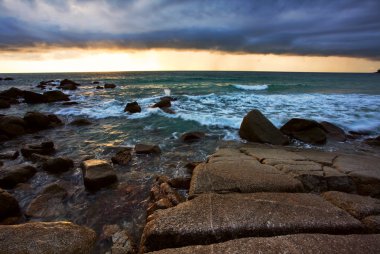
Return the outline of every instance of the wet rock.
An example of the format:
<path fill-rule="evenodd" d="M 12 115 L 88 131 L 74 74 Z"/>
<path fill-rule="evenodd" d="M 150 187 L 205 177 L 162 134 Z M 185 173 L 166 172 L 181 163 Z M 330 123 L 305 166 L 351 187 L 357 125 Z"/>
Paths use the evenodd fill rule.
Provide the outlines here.
<path fill-rule="evenodd" d="M 65 79 L 61 81 L 60 84 L 59 88 L 65 90 L 76 90 L 79 85 L 79 84 L 73 81 L 66 79 Z"/>
<path fill-rule="evenodd" d="M 18 183 L 22 183 L 27 181 L 32 177 L 33 177 L 36 172 L 36 168 L 31 165 L 27 164 L 19 164 L 21 165 L 16 165 L 11 167 L 5 168 L 0 169 L 0 187 L 3 188 L 12 188 L 18 184 Z"/>
<path fill-rule="evenodd" d="M 184 254 L 191 254 L 195 253 L 200 254 L 216 253 L 220 254 L 241 253 L 320 253 L 339 254 L 343 253 L 347 254 L 368 253 L 374 254 L 378 252 L 380 246 L 379 242 L 380 236 L 375 234 L 369 235 L 339 235 L 317 234 L 293 234 L 295 235 L 290 235 L 270 237 L 255 237 L 232 240 L 216 244 L 206 245 L 197 245 L 180 248 L 166 249 L 151 253 L 158 254 L 175 254 L 179 253 Z"/>
<path fill-rule="evenodd" d="M 171 114 L 175 114 L 175 111 L 170 108 L 166 107 L 164 107 L 160 109 L 166 113 Z"/>
<path fill-rule="evenodd" d="M 70 101 L 69 96 L 64 93 L 60 91 L 48 91 L 43 94 L 43 95 L 46 99 L 47 102 L 51 102 L 66 101 Z"/>
<path fill-rule="evenodd" d="M 178 189 L 189 189 L 190 187 L 191 177 L 180 177 L 176 178 L 170 179 L 168 183 L 169 183 L 171 187 Z"/>
<path fill-rule="evenodd" d="M 4 151 L 0 153 L 0 159 L 10 160 L 14 160 L 18 158 L 19 154 L 19 151 L 7 150 L 8 151 Z"/>
<path fill-rule="evenodd" d="M 93 191 L 99 190 L 101 188 L 111 185 L 117 181 L 117 177 L 115 172 L 112 166 L 105 161 L 101 160 L 91 159 L 93 160 L 87 160 L 83 162 L 81 166 L 83 171 L 84 179 L 84 184 L 87 189 Z"/>
<path fill-rule="evenodd" d="M 11 77 L 5 77 L 4 80 L 7 81 L 13 81 L 15 79 Z"/>
<path fill-rule="evenodd" d="M 98 81 L 93 81 L 92 84 L 100 84 L 100 82 Z"/>
<path fill-rule="evenodd" d="M 134 113 L 138 113 L 141 112 L 141 108 L 136 101 L 135 102 L 129 103 L 127 103 L 126 108 L 125 106 L 124 112 L 128 112 L 132 114 Z"/>
<path fill-rule="evenodd" d="M 184 142 L 188 142 L 187 143 L 199 141 L 201 139 L 205 137 L 205 133 L 203 132 L 187 132 L 189 133 L 185 133 L 181 136 L 181 140 Z"/>
<path fill-rule="evenodd" d="M 257 109 L 251 111 L 244 117 L 240 127 L 239 132 L 240 137 L 249 141 L 253 142 L 274 144 L 277 145 L 284 145 L 289 143 L 288 139 Z"/>
<path fill-rule="evenodd" d="M 281 234 L 319 233 L 350 234 L 362 232 L 363 228 L 361 222 L 352 217 L 346 212 L 334 206 L 330 203 L 317 195 L 301 193 L 277 193 L 225 194 L 221 195 L 209 193 L 202 195 L 169 209 L 160 210 L 154 213 L 153 219 L 146 224 L 142 238 L 142 250 L 146 252 L 168 248 L 179 247 L 188 245 L 209 244 L 238 238 L 258 236 L 271 236 Z"/>
<path fill-rule="evenodd" d="M 136 247 L 131 238 L 126 230 L 120 230 L 112 235 L 112 242 L 111 253 L 114 254 L 132 254 L 136 253 Z"/>
<path fill-rule="evenodd" d="M 66 197 L 67 197 L 68 193 L 66 189 L 61 186 L 57 184 L 52 184 L 44 188 L 39 194 L 38 193 L 36 198 L 34 198 L 28 206 L 26 210 L 25 214 L 30 217 L 55 217 L 59 216 L 64 215 L 65 211 L 65 206 L 63 202 Z"/>
<path fill-rule="evenodd" d="M 375 215 L 377 216 L 369 216 L 363 219 L 362 222 L 362 223 L 366 225 L 366 226 L 371 232 L 380 233 L 380 215 Z"/>
<path fill-rule="evenodd" d="M 76 105 L 80 104 L 78 102 L 70 101 L 71 102 L 66 102 L 62 103 L 62 105 L 67 106 Z"/>
<path fill-rule="evenodd" d="M 34 153 L 33 153 L 28 159 L 32 161 L 32 162 L 39 163 L 43 163 L 53 158 L 50 156 L 42 155 Z"/>
<path fill-rule="evenodd" d="M 0 134 L 2 134 L 10 138 L 11 138 L 23 135 L 26 133 L 25 127 L 26 123 L 22 118 L 13 116 L 4 116 L 0 117 Z"/>
<path fill-rule="evenodd" d="M 6 100 L 0 99 L 0 109 L 3 109 L 10 108 L 11 104 Z"/>
<path fill-rule="evenodd" d="M 306 143 L 317 144 L 325 144 L 327 138 L 326 134 L 322 125 L 315 121 L 311 120 L 296 118 L 294 118 L 289 121 L 283 126 L 279 129 L 285 134 L 289 136 L 302 141 Z"/>
<path fill-rule="evenodd" d="M 163 96 L 165 97 L 161 97 L 160 100 L 168 100 L 172 102 L 173 101 L 177 101 L 177 98 L 169 96 Z"/>
<path fill-rule="evenodd" d="M 370 197 L 353 194 L 344 193 L 342 192 L 331 191 L 323 193 L 323 197 L 330 202 L 340 208 L 346 211 L 356 218 L 361 219 L 368 216 L 373 215 L 380 215 L 380 200 Z"/>
<path fill-rule="evenodd" d="M 135 153 L 138 154 L 160 154 L 161 152 L 161 148 L 160 150 L 159 146 L 155 145 L 139 144 L 136 144 L 135 147 Z"/>
<path fill-rule="evenodd" d="M 104 86 L 105 89 L 113 89 L 117 87 L 115 86 L 117 85 L 113 84 L 106 83 Z"/>
<path fill-rule="evenodd" d="M 132 148 L 126 148 L 119 151 L 116 154 L 116 155 L 111 158 L 112 162 L 115 164 L 124 165 L 128 165 L 129 161 L 131 161 L 132 157 L 131 151 L 132 153 Z"/>
<path fill-rule="evenodd" d="M 372 146 L 380 146 L 380 136 L 375 137 L 377 138 L 370 138 L 365 140 L 364 143 L 365 143 Z"/>
<path fill-rule="evenodd" d="M 86 119 L 81 118 L 83 119 L 77 119 L 71 122 L 70 125 L 81 126 L 85 126 L 93 124 L 88 120 Z"/>
<path fill-rule="evenodd" d="M 0 189 L 0 221 L 8 217 L 17 216 L 19 215 L 20 211 L 19 205 L 16 199 L 10 194 L 6 191 L 2 189 Z M 1 231 L 1 227 L 0 225 L 0 229 Z M 1 251 L 1 247 L 0 249 Z"/>
<path fill-rule="evenodd" d="M 96 86 L 96 89 L 104 89 L 104 87 L 100 86 Z"/>
<path fill-rule="evenodd" d="M 35 104 L 44 103 L 48 102 L 46 97 L 44 95 L 30 91 L 24 91 L 23 96 L 24 98 L 24 102 L 30 104 Z"/>
<path fill-rule="evenodd" d="M 327 134 L 327 138 L 333 140 L 341 142 L 345 142 L 347 138 L 345 133 L 344 130 L 333 124 L 329 122 L 324 121 L 320 123 L 322 127 L 323 127 Z"/>
<path fill-rule="evenodd" d="M 171 107 L 171 100 L 166 97 L 164 97 L 158 102 L 156 103 L 151 107 L 156 108 L 167 108 Z"/>
<path fill-rule="evenodd" d="M 51 141 L 46 141 L 48 142 L 43 142 L 40 144 L 28 144 L 24 146 L 21 150 L 21 154 L 25 157 L 27 158 L 31 156 L 33 154 L 46 155 L 50 155 L 54 153 L 55 152 L 54 143 Z"/>
<path fill-rule="evenodd" d="M 29 129 L 38 130 L 46 129 L 50 127 L 50 120 L 48 116 L 39 112 L 27 112 L 23 118 L 27 125 Z"/>
<path fill-rule="evenodd" d="M 17 88 L 12 87 L 12 88 L 5 90 L 0 92 L 0 97 L 8 99 L 16 99 L 20 97 L 23 97 L 24 93 L 24 91 Z"/>
<path fill-rule="evenodd" d="M 42 169 L 50 173 L 60 173 L 65 172 L 73 168 L 74 167 L 74 163 L 71 159 L 63 157 L 59 157 L 57 158 L 51 158 L 45 161 L 42 165 Z"/>
<path fill-rule="evenodd" d="M 96 241 L 96 234 L 92 229 L 74 224 L 70 222 L 61 222 L 34 222 L 17 225 L 5 226 L 0 226 L 0 248 L 3 254 L 9 254 L 33 253 L 37 254 L 49 253 L 66 254 L 91 253 Z"/>

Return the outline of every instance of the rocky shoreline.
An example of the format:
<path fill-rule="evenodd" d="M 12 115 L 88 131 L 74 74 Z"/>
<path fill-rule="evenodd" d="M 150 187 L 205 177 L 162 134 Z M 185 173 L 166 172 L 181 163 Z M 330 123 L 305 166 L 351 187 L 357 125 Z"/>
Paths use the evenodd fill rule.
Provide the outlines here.
<path fill-rule="evenodd" d="M 111 253 L 131 253 L 157 251 L 161 253 L 208 253 L 212 250 L 222 253 L 238 252 L 243 253 L 290 251 L 325 252 L 337 253 L 342 252 L 353 253 L 362 252 L 375 253 L 380 247 L 380 180 L 380 155 L 376 149 L 379 145 L 379 138 L 365 138 L 366 133 L 346 133 L 332 123 L 293 118 L 278 130 L 259 110 L 253 110 L 244 117 L 238 134 L 245 142 L 235 142 L 219 145 L 219 149 L 204 161 L 188 161 L 183 164 L 183 173 L 174 177 L 152 173 L 146 181 L 150 190 L 139 189 L 146 195 L 145 201 L 130 204 L 144 211 L 139 215 L 144 222 L 142 235 L 130 232 L 122 225 L 105 223 L 99 228 L 91 229 L 84 223 L 72 223 L 65 212 L 69 203 L 75 203 L 74 193 L 80 188 L 86 199 L 96 199 L 99 192 L 111 196 L 118 192 L 121 198 L 115 206 L 103 208 L 111 213 L 126 204 L 122 204 L 124 196 L 134 191 L 132 186 L 125 186 L 125 176 L 120 173 L 136 161 L 147 160 L 145 166 L 164 155 L 159 145 L 135 143 L 133 147 L 121 147 L 114 150 L 108 158 L 87 157 L 79 160 L 59 155 L 60 150 L 55 141 L 45 137 L 34 143 L 25 143 L 24 137 L 46 134 L 67 126 L 71 128 L 85 128 L 93 123 L 86 119 L 77 119 L 67 124 L 56 115 L 37 112 L 29 112 L 22 116 L 0 115 L 0 142 L 7 145 L 11 140 L 13 145 L 0 150 L 0 249 L 5 253 L 101 253 L 97 248 L 100 242 L 106 246 L 102 250 Z M 73 103 L 64 92 L 56 90 L 39 93 L 11 88 L 0 93 L 0 101 L 10 106 L 15 103 Z M 315 148 L 322 147 L 327 142 L 344 142 L 359 138 L 366 144 L 375 148 L 375 152 L 367 155 L 325 151 Z M 178 139 L 187 153 L 192 149 L 192 144 L 206 142 L 208 133 L 193 131 L 181 135 Z M 42 89 L 55 86 L 63 90 L 76 90 L 81 85 L 71 80 L 54 81 L 42 81 L 38 86 Z M 151 107 L 157 107 L 169 114 L 176 114 L 170 107 L 175 98 L 166 96 Z M 46 185 L 41 184 L 36 194 L 29 193 L 31 181 L 41 181 L 36 175 L 42 175 L 46 178 L 58 179 Z M 126 105 L 125 111 L 135 115 L 142 111 L 136 101 Z M 297 148 L 291 145 L 298 141 L 313 145 L 315 149 Z M 112 90 L 116 85 L 106 83 L 103 88 Z M 77 186 L 59 178 L 74 179 Z"/>

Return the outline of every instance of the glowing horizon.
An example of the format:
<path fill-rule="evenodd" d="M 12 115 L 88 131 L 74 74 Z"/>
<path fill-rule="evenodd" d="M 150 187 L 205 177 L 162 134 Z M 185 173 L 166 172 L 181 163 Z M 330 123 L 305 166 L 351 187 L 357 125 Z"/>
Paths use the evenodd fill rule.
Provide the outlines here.
<path fill-rule="evenodd" d="M 234 53 L 203 50 L 184 50 L 162 49 L 136 50 L 102 49 L 61 48 L 41 50 L 27 50 L 12 52 L 0 52 L 0 73 L 36 73 L 69 72 L 108 72 L 131 71 L 251 71 L 316 72 L 349 72 L 368 73 L 376 71 L 380 65 L 380 61 L 376 61 L 362 58 L 326 56 L 301 56 L 266 54 L 238 54 Z"/>

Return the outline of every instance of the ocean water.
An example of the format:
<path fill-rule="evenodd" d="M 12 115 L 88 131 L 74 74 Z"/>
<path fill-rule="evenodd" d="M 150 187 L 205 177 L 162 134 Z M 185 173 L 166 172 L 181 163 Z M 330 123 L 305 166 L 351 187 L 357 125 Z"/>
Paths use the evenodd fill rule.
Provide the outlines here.
<path fill-rule="evenodd" d="M 0 90 L 16 87 L 37 92 L 42 92 L 37 86 L 41 80 L 53 80 L 70 79 L 82 84 L 76 91 L 65 91 L 78 105 L 64 106 L 60 103 L 29 105 L 22 103 L 13 106 L 9 109 L 0 109 L 0 114 L 21 115 L 28 111 L 39 111 L 57 114 L 66 124 L 77 118 L 87 118 L 94 124 L 81 127 L 67 125 L 14 139 L 0 145 L 0 151 L 8 149 L 18 149 L 22 144 L 39 142 L 49 139 L 55 142 L 57 149 L 57 156 L 68 156 L 75 161 L 76 169 L 57 176 L 40 171 L 25 185 L 10 191 L 20 202 L 21 209 L 25 210 L 29 203 L 46 185 L 54 182 L 63 184 L 70 190 L 68 198 L 65 202 L 66 211 L 61 215 L 53 218 L 30 218 L 26 220 L 67 220 L 94 228 L 101 237 L 103 225 L 116 224 L 127 229 L 137 244 L 145 221 L 145 213 L 148 202 L 150 185 L 156 175 L 163 174 L 173 177 L 188 175 L 185 166 L 188 162 L 203 160 L 218 147 L 236 141 L 241 141 L 238 135 L 238 130 L 244 115 L 253 109 L 258 109 L 278 127 L 295 117 L 329 121 L 348 131 L 352 130 L 369 132 L 373 136 L 380 135 L 380 74 L 290 73 L 250 72 L 127 72 L 123 73 L 69 73 L 0 75 L 14 77 L 14 81 L 0 81 Z M 79 164 L 84 158 L 96 158 L 109 160 L 119 147 L 132 146 L 138 143 L 158 144 L 162 150 L 161 156 L 134 156 L 128 167 L 114 165 L 119 180 L 117 185 L 94 193 L 89 193 L 84 189 Z M 180 135 L 189 131 L 202 131 L 206 133 L 206 138 L 199 142 L 184 145 L 179 139 Z M 175 114 L 168 114 L 157 108 L 150 107 L 162 97 L 169 95 L 178 99 L 171 104 Z M 142 113 L 130 114 L 123 112 L 126 103 L 136 101 L 142 106 Z M 109 248 L 110 243 L 99 237 L 96 253 L 102 253 Z M 97 90 L 94 81 L 105 83 L 114 83 L 117 88 Z M 317 149 L 340 149 L 340 144 L 327 145 Z M 15 161 L 7 162 L 5 166 L 24 162 L 22 156 Z M 369 152 L 368 147 L 359 147 L 363 153 Z"/>

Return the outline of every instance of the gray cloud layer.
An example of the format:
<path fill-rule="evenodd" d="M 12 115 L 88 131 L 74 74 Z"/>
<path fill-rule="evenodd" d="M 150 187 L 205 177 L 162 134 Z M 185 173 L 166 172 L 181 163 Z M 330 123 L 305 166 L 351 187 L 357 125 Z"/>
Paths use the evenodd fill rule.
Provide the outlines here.
<path fill-rule="evenodd" d="M 233 52 L 239 52 L 329 56 L 334 55 L 380 59 L 380 0 L 311 0 L 256 0 L 248 1 L 228 0 L 222 1 L 184 0 L 180 1 L 174 0 L 108 0 L 70 0 L 66 1 L 54 0 L 0 0 L 0 50 L 17 50 L 42 44 L 57 46 L 76 46 L 85 47 L 100 43 L 125 48 L 164 48 L 187 49 L 206 49 Z"/>

